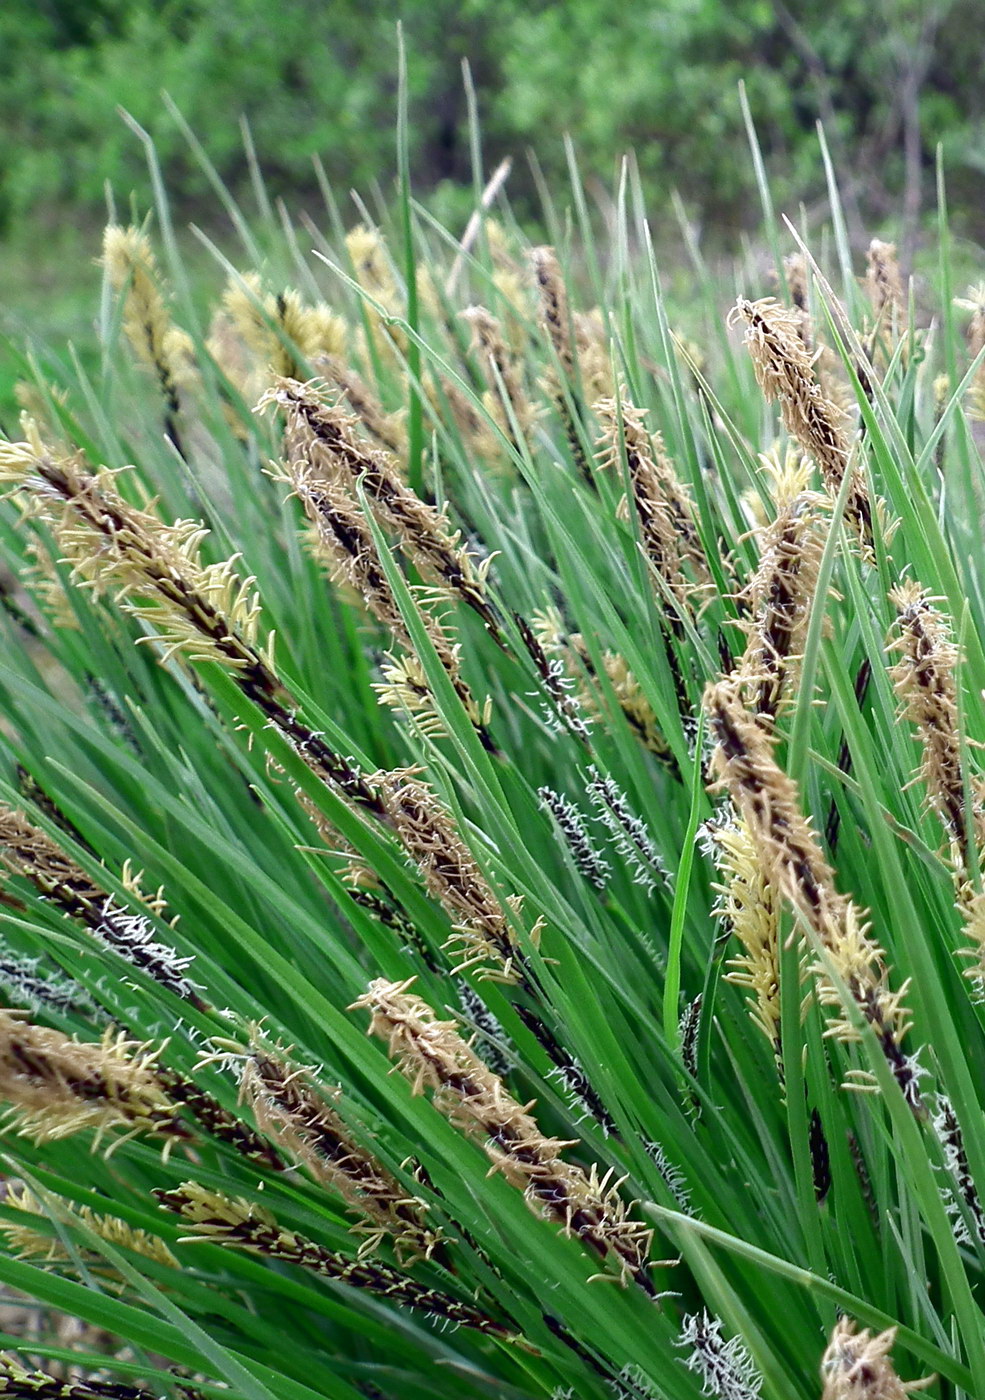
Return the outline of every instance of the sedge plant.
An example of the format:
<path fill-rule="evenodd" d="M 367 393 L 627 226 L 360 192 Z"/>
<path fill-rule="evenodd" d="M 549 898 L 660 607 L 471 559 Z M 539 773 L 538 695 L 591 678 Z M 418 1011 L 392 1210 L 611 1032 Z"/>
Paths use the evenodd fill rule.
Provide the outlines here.
<path fill-rule="evenodd" d="M 819 261 L 793 228 L 769 224 L 776 268 L 745 262 L 727 288 L 691 253 L 689 303 L 675 319 L 630 171 L 607 242 L 594 230 L 575 174 L 573 231 L 547 206 L 552 242 L 528 246 L 499 190 L 458 239 L 414 203 L 404 177 L 397 215 L 365 206 L 348 225 L 333 202 L 296 224 L 263 201 L 254 222 L 221 191 L 233 226 L 211 291 L 190 286 L 161 181 L 154 224 L 114 219 L 104 235 L 97 374 L 57 348 L 22 354 L 19 419 L 0 446 L 0 863 L 0 1095 L 5 1103 L 0 1282 L 37 1309 L 29 1339 L 7 1331 L 0 1389 L 21 1396 L 518 1400 L 891 1400 L 921 1389 L 949 1398 L 985 1395 L 985 1133 L 985 891 L 983 478 L 985 300 L 952 285 L 944 211 L 937 301 L 929 311 L 901 278 L 892 246 L 875 240 L 862 267 L 840 233 Z"/>

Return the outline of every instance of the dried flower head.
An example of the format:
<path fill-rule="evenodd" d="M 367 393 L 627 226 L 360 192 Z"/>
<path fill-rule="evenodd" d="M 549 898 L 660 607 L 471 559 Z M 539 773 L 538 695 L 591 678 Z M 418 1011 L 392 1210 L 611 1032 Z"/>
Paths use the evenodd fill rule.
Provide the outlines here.
<path fill-rule="evenodd" d="M 865 285 L 875 316 L 877 330 L 892 331 L 904 308 L 903 286 L 895 244 L 872 238 L 867 251 L 867 269 Z"/>
<path fill-rule="evenodd" d="M 508 982 L 516 980 L 515 960 L 518 956 L 516 937 L 500 901 L 459 832 L 450 812 L 441 804 L 432 790 L 417 777 L 414 769 L 376 772 L 369 780 L 392 829 L 423 876 L 426 888 L 456 921 L 452 943 L 460 946 L 465 956 L 457 971 L 485 963 L 484 975 Z"/>
<path fill-rule="evenodd" d="M 241 276 L 231 276 L 223 296 L 223 305 L 237 333 L 262 362 L 268 375 L 298 376 L 305 361 L 309 363 L 319 356 L 344 356 L 347 330 L 344 321 L 325 304 L 307 305 L 296 290 L 288 289 L 276 294 L 266 290 L 258 273 L 249 272 Z"/>
<path fill-rule="evenodd" d="M 575 359 L 567 291 L 555 249 L 547 245 L 530 248 L 527 255 L 538 288 L 540 320 L 554 349 L 561 371 L 570 380 L 574 374 Z"/>
<path fill-rule="evenodd" d="M 652 1230 L 631 1218 L 610 1172 L 600 1178 L 595 1167 L 589 1173 L 563 1159 L 561 1149 L 569 1144 L 544 1136 L 528 1109 L 518 1103 L 460 1035 L 454 1021 L 438 1021 L 429 1005 L 408 991 L 413 980 L 393 984 L 379 978 L 353 1006 L 371 1011 L 370 1032 L 387 1040 L 389 1052 L 416 1092 L 433 1089 L 435 1105 L 461 1130 L 479 1139 L 495 1166 L 519 1190 L 535 1212 L 563 1226 L 598 1255 L 614 1260 L 623 1279 L 634 1279 L 651 1297 L 656 1295 L 648 1270 Z"/>
<path fill-rule="evenodd" d="M 807 262 L 805 257 L 800 251 L 784 257 L 783 264 L 788 296 L 791 304 L 798 315 L 798 334 L 808 353 L 813 351 L 813 336 L 810 313 L 809 298 L 809 282 Z"/>
<path fill-rule="evenodd" d="M 155 375 L 165 404 L 165 432 L 181 452 L 178 423 L 181 406 L 180 390 L 195 385 L 198 377 L 194 362 L 194 345 L 187 333 L 175 326 L 162 289 L 160 274 L 149 240 L 138 228 L 110 225 L 104 230 L 103 261 L 110 282 L 116 291 L 123 293 L 123 330 L 138 357 Z"/>
<path fill-rule="evenodd" d="M 868 1329 L 856 1332 L 856 1322 L 843 1315 L 836 1324 L 821 1363 L 821 1378 L 824 1384 L 822 1400 L 906 1400 L 907 1396 L 932 1384 L 934 1377 L 908 1382 L 900 1381 L 889 1354 L 895 1340 L 896 1329 L 892 1328 L 874 1337 Z"/>
<path fill-rule="evenodd" d="M 12 1356 L 0 1354 L 0 1394 L 15 1400 L 156 1400 L 156 1392 L 146 1387 L 125 1385 L 118 1381 L 99 1380 L 95 1375 L 82 1379 L 74 1375 L 71 1379 L 39 1370 L 29 1371 Z M 200 1392 L 183 1385 L 181 1391 L 187 1400 L 204 1400 Z"/>
<path fill-rule="evenodd" d="M 714 887 L 720 895 L 713 912 L 727 930 L 736 936 L 744 951 L 730 959 L 727 980 L 745 989 L 749 995 L 751 1014 L 772 1047 L 778 1066 L 782 1066 L 780 1025 L 781 1021 L 780 983 L 779 895 L 763 865 L 760 853 L 745 820 L 740 816 L 735 821 L 708 823 L 707 838 L 722 881 Z"/>
<path fill-rule="evenodd" d="M 571 672 L 583 679 L 575 697 L 567 687 L 564 696 L 568 702 L 575 699 L 579 708 L 574 717 L 587 725 L 603 713 L 605 693 L 582 633 L 566 631 L 559 613 L 553 607 L 534 614 L 530 631 L 543 659 L 537 666 L 544 675 L 551 660 L 558 659 L 564 663 L 563 677 Z M 601 655 L 602 667 L 620 710 L 631 730 L 642 745 L 657 757 L 675 776 L 679 776 L 678 765 L 651 704 L 625 657 L 613 650 L 607 648 Z M 553 698 L 556 710 L 559 703 Z"/>
<path fill-rule="evenodd" d="M 890 598 L 897 609 L 899 634 L 891 649 L 901 654 L 891 670 L 894 687 L 903 704 L 903 716 L 915 725 L 923 750 L 920 774 L 926 788 L 928 807 L 938 815 L 947 836 L 956 873 L 968 877 L 977 866 L 971 842 L 985 850 L 985 795 L 972 783 L 971 804 L 967 804 L 962 766 L 956 669 L 960 658 L 947 617 L 936 607 L 928 592 L 912 579 L 891 590 Z"/>
<path fill-rule="evenodd" d="M 534 407 L 525 391 L 521 365 L 505 337 L 501 322 L 484 306 L 471 306 L 461 313 L 472 333 L 472 347 L 480 361 L 489 391 L 486 407 L 506 437 L 511 440 L 514 435 L 514 424 L 521 437 L 532 427 L 536 417 Z"/>
<path fill-rule="evenodd" d="M 149 512 L 136 509 L 117 492 L 110 473 L 90 473 L 80 453 L 55 459 L 38 440 L 0 444 L 0 479 L 26 492 L 40 515 L 50 524 L 77 578 L 97 590 L 116 590 L 129 611 L 147 621 L 164 644 L 165 659 L 177 653 L 189 660 L 215 662 L 230 671 L 241 689 L 323 781 L 337 786 L 356 804 L 373 811 L 372 798 L 357 772 L 298 717 L 294 700 L 275 674 L 271 636 L 259 646 L 260 609 L 252 578 L 239 579 L 234 559 L 203 566 L 197 549 L 206 531 L 194 522 L 180 521 L 169 527 Z"/>
<path fill-rule="evenodd" d="M 399 472 L 407 451 L 407 435 L 403 412 L 385 412 L 376 394 L 348 362 L 338 355 L 325 354 L 313 357 L 313 366 L 333 388 L 339 392 L 347 403 L 355 421 L 377 445 L 392 455 L 395 467 Z"/>
<path fill-rule="evenodd" d="M 496 628 L 485 594 L 483 577 L 441 513 L 423 501 L 404 484 L 388 454 L 374 450 L 355 436 L 353 420 L 336 405 L 327 402 L 316 386 L 282 378 L 258 406 L 277 405 L 285 416 L 285 463 L 290 475 L 300 474 L 326 488 L 332 485 L 357 499 L 356 488 L 360 485 L 383 527 L 395 533 L 408 557 L 426 576 L 472 607 L 495 632 Z"/>
<path fill-rule="evenodd" d="M 149 621 L 165 642 L 167 655 L 179 651 L 192 660 L 215 660 L 229 668 L 249 670 L 262 658 L 255 645 L 259 628 L 259 605 L 250 579 L 243 581 L 235 573 L 234 560 L 203 566 L 198 549 L 207 532 L 196 522 L 179 521 L 168 527 L 157 516 L 133 506 L 119 494 L 111 472 L 89 470 L 81 453 L 54 458 L 39 441 L 0 444 L 0 480 L 25 491 L 34 509 L 53 529 L 66 560 L 72 564 L 74 576 L 98 592 L 119 591 L 127 596 L 126 608 Z"/>
<path fill-rule="evenodd" d="M 771 298 L 752 302 L 740 298 L 729 317 L 730 325 L 741 319 L 746 325 L 745 338 L 759 385 L 768 401 L 779 401 L 786 430 L 816 462 L 829 493 L 836 498 L 847 471 L 852 473 L 845 515 L 858 535 L 864 554 L 869 557 L 872 547 L 872 506 L 865 481 L 858 467 L 851 465 L 851 448 L 846 438 L 844 414 L 824 393 L 814 373 L 814 359 L 799 335 L 800 316 Z"/>

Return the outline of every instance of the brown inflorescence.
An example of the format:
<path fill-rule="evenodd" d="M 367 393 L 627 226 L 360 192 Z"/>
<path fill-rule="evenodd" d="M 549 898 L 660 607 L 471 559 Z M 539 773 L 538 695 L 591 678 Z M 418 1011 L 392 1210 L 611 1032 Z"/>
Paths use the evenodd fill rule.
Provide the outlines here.
<path fill-rule="evenodd" d="M 658 431 L 651 433 L 644 424 L 645 411 L 638 410 L 624 394 L 596 402 L 593 410 L 601 426 L 598 458 L 600 466 L 620 472 L 625 463 L 645 556 L 678 608 L 691 612 L 695 586 L 706 586 L 711 579 L 708 564 L 695 521 L 694 506 L 687 488 L 679 478 Z"/>
<path fill-rule="evenodd" d="M 884 951 L 870 938 L 860 910 L 835 888 L 834 877 L 810 824 L 800 811 L 798 788 L 776 762 L 771 739 L 764 726 L 743 706 L 734 681 L 724 681 L 707 688 L 705 706 L 717 744 L 712 763 L 748 829 L 767 877 L 809 927 L 821 951 L 814 967 L 823 1004 L 842 1007 L 842 998 L 827 969 L 828 959 L 865 1021 L 872 1027 L 893 1074 L 912 1110 L 921 1111 L 920 1068 L 901 1046 L 910 1024 L 904 1004 L 907 984 L 895 992 L 890 989 Z M 828 1033 L 848 1042 L 858 1037 L 846 1013 L 834 1019 Z"/>
<path fill-rule="evenodd" d="M 241 1094 L 253 1111 L 258 1125 L 290 1158 L 302 1163 L 316 1181 L 341 1196 L 360 1219 L 356 1231 L 367 1236 L 359 1254 L 371 1252 L 388 1236 L 401 1257 L 428 1257 L 441 1239 L 440 1232 L 426 1222 L 427 1202 L 407 1191 L 370 1150 L 358 1143 L 335 1105 L 341 1098 L 341 1090 L 326 1092 L 309 1068 L 291 1062 L 286 1052 L 256 1037 L 252 1053 L 242 1061 Z"/>
<path fill-rule="evenodd" d="M 508 1326 L 483 1313 L 473 1304 L 418 1282 L 405 1272 L 372 1259 L 351 1258 L 331 1250 L 278 1224 L 270 1212 L 253 1202 L 212 1191 L 189 1180 L 173 1190 L 160 1190 L 155 1193 L 161 1205 L 183 1217 L 193 1233 L 189 1238 L 245 1250 L 309 1270 L 321 1276 L 425 1312 L 435 1318 L 505 1338 L 513 1336 Z"/>
<path fill-rule="evenodd" d="M 458 1128 L 479 1140 L 495 1166 L 512 1185 L 522 1190 L 531 1210 L 556 1223 L 601 1257 L 614 1261 L 623 1280 L 633 1279 L 651 1298 L 657 1295 L 650 1274 L 651 1229 L 631 1217 L 610 1172 L 600 1178 L 594 1166 L 589 1173 L 564 1159 L 561 1149 L 572 1144 L 544 1136 L 528 1108 L 518 1103 L 461 1036 L 454 1021 L 439 1021 L 428 1004 L 408 991 L 414 979 L 393 984 L 379 978 L 353 1006 L 371 1011 L 370 1032 L 386 1040 L 390 1054 L 417 1094 L 431 1088 L 435 1104 Z"/>
<path fill-rule="evenodd" d="M 108 1030 L 100 1041 L 82 1043 L 62 1033 L 35 1024 L 8 1010 L 0 1010 L 0 1098 L 14 1107 L 16 1130 L 38 1142 L 52 1141 L 93 1127 L 101 1134 L 116 1128 L 158 1135 L 169 1141 L 190 1137 L 179 1120 L 177 1106 L 166 1093 L 157 1065 L 158 1049 L 126 1039 L 124 1033 Z"/>
<path fill-rule="evenodd" d="M 752 302 L 741 297 L 729 317 L 730 325 L 740 319 L 746 326 L 745 338 L 759 385 L 768 401 L 779 401 L 785 428 L 817 465 L 830 495 L 837 497 L 847 472 L 851 474 L 845 515 L 857 534 L 865 557 L 872 557 L 873 506 L 861 470 L 852 464 L 843 411 L 825 394 L 814 372 L 814 357 L 800 338 L 800 316 L 771 297 Z"/>
<path fill-rule="evenodd" d="M 837 1322 L 821 1363 L 822 1400 L 906 1400 L 907 1396 L 932 1384 L 935 1378 L 931 1377 L 905 1383 L 899 1378 L 889 1354 L 896 1338 L 896 1328 L 891 1328 L 874 1337 L 868 1328 L 858 1332 L 854 1321 L 844 1315 Z"/>
<path fill-rule="evenodd" d="M 790 691 L 808 627 L 820 565 L 823 543 L 820 511 L 825 499 L 809 489 L 807 460 L 788 460 L 782 466 L 763 458 L 772 479 L 776 513 L 772 521 L 758 532 L 760 553 L 758 566 L 746 589 L 743 627 L 747 634 L 747 645 L 736 672 L 746 702 L 765 722 L 773 722 Z"/>

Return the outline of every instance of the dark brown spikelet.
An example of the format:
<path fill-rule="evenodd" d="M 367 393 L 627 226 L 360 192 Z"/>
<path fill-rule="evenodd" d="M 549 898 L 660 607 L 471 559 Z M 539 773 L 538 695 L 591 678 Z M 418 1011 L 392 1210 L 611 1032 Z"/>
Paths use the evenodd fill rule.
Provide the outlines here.
<path fill-rule="evenodd" d="M 155 940 L 153 926 L 149 917 L 115 901 L 113 897 L 98 886 L 43 830 L 29 822 L 23 813 L 0 805 L 0 860 L 14 873 L 28 879 L 42 896 L 57 904 L 65 913 L 83 923 L 96 937 L 168 990 L 203 1010 L 207 1006 L 186 974 L 191 958 L 179 956 L 174 950 Z"/>
<path fill-rule="evenodd" d="M 158 1072 L 162 1085 L 173 1102 L 185 1108 L 210 1135 L 232 1146 L 238 1154 L 251 1161 L 259 1163 L 275 1171 L 283 1171 L 286 1164 L 279 1154 L 258 1132 L 227 1109 L 212 1095 L 193 1080 L 169 1068 L 161 1067 Z"/>
<path fill-rule="evenodd" d="M 459 1129 L 479 1140 L 496 1167 L 512 1185 L 522 1190 L 531 1210 L 560 1225 L 600 1257 L 614 1261 L 623 1280 L 633 1280 L 652 1298 L 657 1296 L 650 1274 L 651 1229 L 631 1217 L 609 1172 L 600 1179 L 596 1167 L 589 1172 L 565 1160 L 560 1151 L 569 1143 L 544 1136 L 528 1109 L 519 1104 L 460 1035 L 455 1022 L 437 1020 L 431 1008 L 408 990 L 413 980 L 392 984 L 380 979 L 353 1005 L 371 1012 L 370 1032 L 386 1040 L 390 1054 L 417 1094 L 431 1088 L 435 1104 Z"/>
<path fill-rule="evenodd" d="M 314 368 L 325 377 L 326 381 L 342 394 L 356 420 L 375 442 L 394 457 L 396 465 L 403 461 L 407 448 L 406 429 L 401 415 L 385 412 L 373 390 L 349 364 L 338 355 L 324 355 L 314 360 Z"/>
<path fill-rule="evenodd" d="M 190 1136 L 178 1119 L 176 1106 L 165 1092 L 157 1064 L 157 1051 L 148 1045 L 130 1041 L 121 1033 L 108 1030 L 99 1042 L 81 1042 L 56 1031 L 36 1025 L 7 1010 L 0 1010 L 0 1098 L 14 1108 L 16 1130 L 38 1142 L 55 1140 L 93 1127 L 100 1133 L 119 1128 L 178 1140 Z"/>
<path fill-rule="evenodd" d="M 717 745 L 712 762 L 747 828 L 766 876 L 807 923 L 863 1017 L 874 1030 L 885 1057 L 911 1109 L 922 1112 L 919 1065 L 901 1049 L 909 1024 L 904 1002 L 907 984 L 894 993 L 889 987 L 884 951 L 869 935 L 861 911 L 835 888 L 833 872 L 825 859 L 808 820 L 801 813 L 797 788 L 775 761 L 771 739 L 763 725 L 741 705 L 734 682 L 726 680 L 708 688 L 704 704 Z M 838 989 L 830 980 L 824 959 L 819 958 L 814 967 L 820 998 L 825 1005 L 842 1006 Z M 845 1014 L 833 1020 L 827 1033 L 849 1042 L 858 1037 Z"/>
<path fill-rule="evenodd" d="M 558 412 L 574 463 L 585 480 L 592 482 L 591 470 L 583 444 L 580 422 L 582 405 L 578 391 L 579 365 L 572 327 L 567 291 L 555 249 L 546 245 L 530 249 L 527 255 L 537 288 L 539 319 L 553 350 L 556 363 L 549 366 L 541 385 Z"/>
<path fill-rule="evenodd" d="M 326 562 L 334 580 L 348 585 L 359 594 L 370 613 L 390 632 L 395 643 L 406 651 L 404 656 L 391 659 L 384 671 L 384 682 L 376 687 L 384 702 L 417 716 L 427 732 L 441 732 L 441 721 L 420 660 L 389 583 L 366 516 L 351 492 L 337 477 L 320 472 L 317 461 L 290 447 L 279 471 L 302 504 L 312 528 L 312 541 L 316 555 Z M 489 702 L 480 707 L 461 674 L 458 644 L 453 644 L 441 622 L 422 607 L 421 613 L 430 641 L 467 714 L 488 749 L 494 748 L 485 728 L 489 718 Z"/>
<path fill-rule="evenodd" d="M 574 372 L 575 358 L 571 335 L 571 325 L 567 291 L 555 248 L 545 245 L 529 249 L 527 256 L 537 284 L 540 320 L 554 349 L 562 372 L 571 381 Z"/>
<path fill-rule="evenodd" d="M 803 254 L 798 252 L 784 257 L 783 264 L 788 296 L 792 306 L 798 315 L 798 334 L 808 353 L 813 351 L 813 336 L 810 316 L 807 261 Z"/>
<path fill-rule="evenodd" d="M 960 658 L 948 620 L 921 585 L 910 579 L 892 590 L 889 597 L 897 609 L 899 635 L 890 648 L 900 655 L 890 671 L 896 691 L 903 703 L 903 716 L 915 726 L 924 751 L 919 773 L 926 787 L 928 806 L 937 814 L 944 826 L 957 872 L 969 878 L 974 868 L 969 836 L 974 839 L 981 851 L 985 837 L 985 810 L 982 793 L 972 785 L 970 810 L 967 803 L 962 769 L 956 670 Z"/>
<path fill-rule="evenodd" d="M 867 269 L 865 285 L 876 319 L 876 331 L 892 332 L 897 328 L 894 324 L 902 314 L 904 306 L 903 286 L 895 244 L 872 238 L 867 251 Z"/>
<path fill-rule="evenodd" d="M 601 428 L 598 459 L 601 467 L 619 472 L 625 463 L 645 556 L 679 606 L 691 612 L 695 585 L 703 586 L 710 582 L 708 563 L 694 519 L 694 506 L 686 486 L 679 480 L 659 432 L 650 433 L 644 425 L 644 414 L 622 394 L 617 398 L 603 399 L 593 406 Z"/>
<path fill-rule="evenodd" d="M 9 1354 L 0 1355 L 0 1394 L 14 1400 L 158 1400 L 159 1391 L 90 1377 L 85 1379 L 64 1379 L 39 1370 L 28 1370 Z M 205 1400 L 200 1392 L 184 1385 L 175 1386 L 175 1392 L 188 1400 Z M 175 1378 L 169 1377 L 169 1381 L 173 1384 Z"/>
<path fill-rule="evenodd" d="M 747 621 L 742 624 L 749 638 L 737 671 L 747 703 L 764 721 L 773 722 L 791 688 L 808 626 L 823 546 L 819 511 L 824 499 L 808 489 L 808 463 L 789 459 L 782 467 L 766 462 L 772 476 L 776 516 L 759 534 L 760 561 L 745 593 Z"/>
<path fill-rule="evenodd" d="M 269 1135 L 290 1158 L 303 1164 L 315 1180 L 341 1196 L 361 1221 L 354 1229 L 368 1237 L 358 1253 L 372 1252 L 386 1236 L 392 1239 L 400 1257 L 428 1257 L 440 1240 L 440 1233 L 426 1224 L 427 1202 L 410 1194 L 371 1152 L 357 1142 L 347 1124 L 308 1068 L 290 1062 L 284 1051 L 259 1041 L 244 1062 L 241 1083 L 243 1097 L 252 1109 L 261 1130 Z M 331 1097 L 340 1099 L 340 1090 Z"/>
<path fill-rule="evenodd" d="M 944 829 L 955 886 L 956 902 L 970 946 L 961 953 L 973 961 L 966 974 L 974 986 L 976 1001 L 985 998 L 985 896 L 977 886 L 985 844 L 985 788 L 980 777 L 970 774 L 966 785 L 962 759 L 957 672 L 960 657 L 949 621 L 918 582 L 910 580 L 896 587 L 889 595 L 898 612 L 899 637 L 889 645 L 900 657 L 889 671 L 903 706 L 903 717 L 914 725 L 923 750 L 919 774 L 925 786 L 927 806 L 937 815 Z"/>
<path fill-rule="evenodd" d="M 241 1249 L 306 1269 L 322 1276 L 424 1312 L 437 1319 L 466 1326 L 484 1333 L 505 1338 L 513 1336 L 508 1326 L 479 1311 L 473 1304 L 421 1284 L 402 1271 L 370 1259 L 348 1258 L 279 1225 L 269 1211 L 252 1202 L 211 1191 L 191 1180 L 174 1189 L 154 1192 L 162 1206 L 182 1216 L 193 1232 L 190 1238 Z"/>
<path fill-rule="evenodd" d="M 533 406 L 524 389 L 521 367 L 506 340 L 499 320 L 484 306 L 471 306 L 462 313 L 472 333 L 472 347 L 477 354 L 483 369 L 490 395 L 487 406 L 506 438 L 513 439 L 513 422 L 521 437 L 532 425 L 535 417 Z"/>
<path fill-rule="evenodd" d="M 303 463 L 311 478 L 325 484 L 334 483 L 355 496 L 357 484 L 361 486 L 382 527 L 397 534 L 402 550 L 425 575 L 471 607 L 496 632 L 496 623 L 486 597 L 483 576 L 443 516 L 404 484 L 388 454 L 372 449 L 354 435 L 352 419 L 337 406 L 327 402 L 314 386 L 282 378 L 261 403 L 278 405 L 285 417 L 285 449 L 287 464 Z"/>
<path fill-rule="evenodd" d="M 229 671 L 244 694 L 257 706 L 321 780 L 338 788 L 356 804 L 373 812 L 373 799 L 358 773 L 298 716 L 293 698 L 276 675 L 269 638 L 260 645 L 260 609 L 252 578 L 240 579 L 231 560 L 203 566 L 198 550 L 205 531 L 196 522 L 180 521 L 168 527 L 156 516 L 133 506 L 116 491 L 112 473 L 90 471 L 82 453 L 54 456 L 34 435 L 28 442 L 0 443 L 0 481 L 24 492 L 33 508 L 53 529 L 65 559 L 72 564 L 76 581 L 125 599 L 124 608 L 146 621 L 164 645 L 164 658 L 179 654 L 189 661 L 214 661 Z"/>
<path fill-rule="evenodd" d="M 799 335 L 800 316 L 770 297 L 753 302 L 740 298 L 729 317 L 730 326 L 740 319 L 745 325 L 745 342 L 748 347 L 758 382 L 768 402 L 779 401 L 784 427 L 816 463 L 830 495 L 837 497 L 847 471 L 852 473 L 845 515 L 857 534 L 865 556 L 872 556 L 872 505 L 863 476 L 857 467 L 852 465 L 843 412 L 824 393 L 814 371 L 814 358 Z"/>
<path fill-rule="evenodd" d="M 380 771 L 370 779 L 392 829 L 423 876 L 428 892 L 437 899 L 456 922 L 452 943 L 460 946 L 464 959 L 457 971 L 483 964 L 483 976 L 506 982 L 516 982 L 518 972 L 514 964 L 518 956 L 515 936 L 497 896 L 459 832 L 450 812 L 441 804 L 433 791 L 418 779 L 414 770 Z"/>

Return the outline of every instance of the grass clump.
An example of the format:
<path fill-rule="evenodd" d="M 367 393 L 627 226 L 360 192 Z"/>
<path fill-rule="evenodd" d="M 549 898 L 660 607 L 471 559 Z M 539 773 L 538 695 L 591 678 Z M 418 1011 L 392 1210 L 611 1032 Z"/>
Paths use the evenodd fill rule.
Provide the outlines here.
<path fill-rule="evenodd" d="M 942 221 L 942 301 L 929 328 L 908 300 L 890 244 L 873 243 L 864 287 L 839 237 L 840 286 L 792 238 L 780 285 L 748 266 L 732 312 L 698 260 L 686 337 L 673 323 L 632 184 L 609 248 L 583 237 L 528 250 L 508 217 L 482 216 L 464 247 L 404 198 L 400 228 L 258 222 L 229 205 L 245 248 L 208 306 L 189 293 L 163 201 L 160 246 L 136 227 L 106 232 L 99 372 L 71 371 L 41 351 L 24 367 L 21 428 L 0 445 L 3 657 L 0 663 L 0 858 L 4 862 L 0 1090 L 9 1106 L 0 1280 L 36 1300 L 47 1323 L 1 1376 L 8 1395 L 391 1396 L 886 1400 L 932 1384 L 943 1397 L 985 1394 L 981 786 L 985 672 L 977 365 L 954 309 Z M 87 1325 L 80 1347 L 62 1346 L 55 1321 L 68 1313 Z"/>

